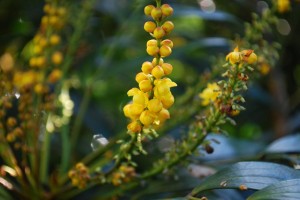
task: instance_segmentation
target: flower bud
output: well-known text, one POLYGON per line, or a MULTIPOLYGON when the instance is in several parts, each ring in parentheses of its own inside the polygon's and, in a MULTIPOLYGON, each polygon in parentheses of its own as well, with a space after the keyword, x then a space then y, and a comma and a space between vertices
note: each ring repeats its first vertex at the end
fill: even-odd
POLYGON ((160 20, 162 16, 162 12, 161 8, 155 8, 151 10, 151 15, 154 20, 159 21, 160 20))
POLYGON ((137 74, 135 78, 135 80, 139 83, 144 80, 148 80, 148 78, 146 74, 142 72, 141 72, 137 74))
POLYGON ((57 65, 61 64, 63 60, 63 56, 61 52, 57 51, 53 53, 51 57, 51 61, 56 65, 57 65))
POLYGON ((144 80, 140 82, 139 85, 140 90, 144 92, 148 92, 148 91, 152 90, 153 86, 152 87, 152 82, 149 80, 144 80))
POLYGON ((59 35, 55 34, 54 34, 50 36, 49 42, 51 45, 55 45, 59 44, 61 39, 59 35))
POLYGON ((152 73, 152 74, 156 79, 160 79, 163 75, 164 77, 164 72, 161 66, 158 65, 154 67, 151 73, 152 73))
POLYGON ((172 52, 172 49, 168 46, 164 45, 163 44, 160 48, 159 52, 161 56, 161 57, 165 57, 169 56, 172 52))
POLYGON ((144 74, 147 75, 145 74, 150 74, 153 68, 153 66, 151 62, 147 61, 142 64, 142 68, 141 68, 144 74))
POLYGON ((169 33, 174 29, 174 25, 171 21, 167 21, 163 23, 165 24, 162 25, 163 30, 167 33, 169 33))
POLYGON ((153 35, 156 39, 160 39, 165 36, 165 32, 163 28, 161 27, 156 27, 153 33, 153 35))
POLYGON ((167 63, 164 63, 160 66, 163 68, 165 76, 166 75, 168 75, 172 73, 173 67, 171 64, 167 63))
POLYGON ((168 39, 166 39, 162 41, 161 44, 161 45, 165 45, 171 47, 169 48, 173 48, 173 44, 172 40, 168 39))
POLYGON ((156 46, 148 46, 146 50, 147 52, 150 56, 156 56, 159 52, 159 48, 156 46))
POLYGON ((153 58, 152 63, 153 66, 160 65, 161 65, 165 62, 164 61, 161 57, 158 62, 157 58, 153 58))
POLYGON ((173 13, 173 8, 168 4, 164 4, 161 6, 162 14, 167 17, 172 15, 173 13))
POLYGON ((146 7, 145 5, 144 11, 145 15, 150 16, 151 16, 151 13, 152 11, 155 7, 152 5, 147 5, 146 7))
POLYGON ((144 29, 146 32, 153 33, 154 29, 155 31, 156 25, 155 23, 151 21, 147 21, 146 23, 145 21, 144 28, 144 29))
POLYGON ((150 46, 159 46, 157 44, 157 40, 153 39, 149 40, 148 40, 146 45, 147 47, 150 46))

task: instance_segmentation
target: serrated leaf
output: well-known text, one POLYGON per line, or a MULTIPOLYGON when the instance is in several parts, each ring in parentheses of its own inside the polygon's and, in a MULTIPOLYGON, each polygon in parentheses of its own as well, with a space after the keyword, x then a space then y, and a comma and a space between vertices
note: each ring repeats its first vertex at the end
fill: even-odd
POLYGON ((300 196, 300 179, 290 179, 292 180, 287 180, 276 183, 269 186, 257 192, 250 196, 247 200, 263 200, 267 199, 278 200, 299 200, 300 196))
POLYGON ((277 182, 291 179, 300 178, 300 172, 286 166, 273 163, 263 162, 241 162, 230 166, 220 171, 204 180, 201 185, 195 188, 191 193, 192 197, 202 191, 214 189, 230 189, 239 188, 243 185, 243 189, 261 189, 277 182))
POLYGON ((268 146, 266 150, 266 153, 299 153, 300 151, 300 134, 296 134, 294 135, 290 135, 279 139, 275 141, 268 146))

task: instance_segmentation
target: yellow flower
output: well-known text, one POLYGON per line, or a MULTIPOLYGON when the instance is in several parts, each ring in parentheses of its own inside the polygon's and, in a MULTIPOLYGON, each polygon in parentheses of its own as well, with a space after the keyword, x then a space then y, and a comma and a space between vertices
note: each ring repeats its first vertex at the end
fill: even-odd
POLYGON ((253 50, 249 49, 247 50, 243 50, 241 53, 243 60, 244 61, 248 63, 248 64, 252 64, 256 62, 257 60, 257 56, 254 52, 253 50))
POLYGON ((204 106, 206 106, 211 102, 217 101, 216 100, 217 98, 221 92, 220 91, 220 87, 216 84, 218 83, 211 83, 213 84, 208 83, 207 88, 204 89, 202 93, 199 94, 199 96, 202 100, 201 104, 204 106))
POLYGON ((240 54, 239 50, 237 46, 232 53, 231 51, 226 57, 226 61, 229 60, 231 64, 234 64, 240 62, 242 60, 241 53, 240 54))
POLYGON ((289 10, 290 8, 290 1, 288 0, 279 0, 277 1, 278 11, 281 13, 283 13, 289 10))
POLYGON ((15 86, 19 88, 29 85, 31 85, 35 83, 40 82, 44 79, 43 78, 42 74, 40 74, 32 70, 30 70, 26 72, 20 72, 20 71, 15 73, 14 76, 13 81, 15 86))

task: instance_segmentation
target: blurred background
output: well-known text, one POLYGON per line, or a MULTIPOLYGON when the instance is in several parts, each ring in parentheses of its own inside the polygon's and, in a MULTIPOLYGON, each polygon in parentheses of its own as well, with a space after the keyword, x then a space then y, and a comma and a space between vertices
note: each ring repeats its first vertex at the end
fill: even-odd
MULTIPOLYGON (((130 99, 126 94, 129 89, 136 86, 135 76, 140 70, 142 62, 153 59, 146 54, 146 41, 152 37, 143 30, 143 24, 148 19, 144 16, 143 9, 150 1, 146 0, 104 0, 96 2, 82 38, 70 71, 70 78, 74 83, 70 93, 75 105, 74 116, 78 111, 78 105, 82 101, 83 95, 88 86, 92 94, 87 112, 84 119, 84 127, 79 135, 81 144, 78 148, 79 157, 91 152, 91 142, 94 135, 101 134, 108 139, 118 134, 125 132, 127 121, 123 114, 122 108, 130 99)), ((229 137, 216 136, 221 143, 213 145, 216 152, 206 159, 216 159, 240 157, 247 155, 252 155, 264 149, 266 145, 278 138, 299 132, 300 127, 300 4, 297 0, 291 2, 291 11, 278 15, 282 20, 272 29, 270 40, 275 40, 281 44, 280 57, 269 73, 251 82, 245 95, 246 103, 246 111, 234 118, 238 122, 236 126, 227 125, 223 128, 229 133, 229 137)), ((217 57, 223 56, 225 61, 225 55, 233 49, 235 40, 238 36, 243 37, 245 22, 251 22, 252 12, 260 13, 261 8, 270 5, 272 1, 240 0, 225 1, 217 0, 167 0, 162 3, 169 3, 176 10, 171 18, 175 25, 175 29, 170 36, 175 45, 172 55, 164 60, 173 64, 174 70, 170 78, 177 83, 178 87, 174 89, 175 99, 197 83, 201 74, 207 73, 216 63, 217 57)), ((31 40, 38 29, 43 12, 44 2, 39 0, 24 1, 18 0, 0 0, 0 55, 9 50, 14 51, 22 59, 22 49, 31 40)), ((63 31, 63 40, 67 41, 73 30, 72 26, 78 18, 77 14, 81 7, 81 1, 64 1, 69 10, 70 25, 65 27, 63 31)), ((175 135, 185 130, 184 124, 180 124, 169 133, 175 135)), ((191 117, 186 123, 195 119, 191 117)))

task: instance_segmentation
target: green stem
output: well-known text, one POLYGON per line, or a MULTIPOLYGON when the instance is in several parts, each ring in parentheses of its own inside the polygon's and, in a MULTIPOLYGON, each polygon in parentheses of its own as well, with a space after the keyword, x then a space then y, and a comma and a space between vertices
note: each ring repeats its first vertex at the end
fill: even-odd
POLYGON ((63 125, 61 134, 62 142, 62 155, 60 171, 61 174, 65 174, 65 173, 68 169, 70 161, 70 157, 71 153, 69 137, 69 125, 63 125))
POLYGON ((71 130, 72 130, 71 145, 71 152, 74 152, 77 142, 81 128, 81 127, 85 113, 88 107, 89 102, 91 97, 91 89, 88 85, 88 87, 85 91, 83 98, 83 99, 79 108, 78 115, 77 115, 71 130))
POLYGON ((42 148, 41 152, 40 165, 40 179, 42 183, 47 183, 48 179, 48 175, 49 159, 50 146, 51 138, 51 133, 45 130, 45 134, 42 148))

